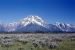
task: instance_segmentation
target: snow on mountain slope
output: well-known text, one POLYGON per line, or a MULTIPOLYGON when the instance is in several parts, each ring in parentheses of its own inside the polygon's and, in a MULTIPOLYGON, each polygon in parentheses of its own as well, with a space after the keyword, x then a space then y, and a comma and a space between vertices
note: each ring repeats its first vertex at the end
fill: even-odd
POLYGON ((17 28, 17 23, 15 21, 14 23, 4 24, 5 31, 9 32, 14 31, 15 31, 16 26, 17 28))
POLYGON ((21 31, 25 32, 23 31, 27 32, 25 31, 29 32, 27 31, 34 32, 39 31, 43 32, 47 31, 46 32, 48 31, 49 33, 49 29, 47 28, 48 24, 39 17, 37 16, 29 16, 25 18, 20 21, 19 24, 16 29, 17 31, 21 31))
POLYGON ((53 24, 49 24, 49 28, 50 32, 61 32, 61 29, 57 27, 57 26, 53 24))
POLYGON ((22 27, 19 26, 16 30, 16 32, 49 32, 49 29, 46 28, 40 25, 35 24, 31 23, 27 25, 22 27))
POLYGON ((62 31, 69 32, 75 32, 75 26, 70 24, 61 23, 57 22, 56 25, 56 26, 62 30, 62 31))
POLYGON ((24 26, 25 26, 31 23, 36 24, 43 26, 45 26, 45 24, 48 24, 44 21, 43 20, 43 19, 38 16, 27 16, 26 18, 22 19, 19 23, 24 26))
POLYGON ((24 18, 21 20, 17 22, 6 24, 0 24, 0 32, 3 32, 1 31, 6 32, 14 32, 12 31, 17 32, 75 32, 75 25, 68 24, 62 23, 57 22, 56 24, 49 24, 41 18, 38 16, 26 16, 28 17, 24 18))

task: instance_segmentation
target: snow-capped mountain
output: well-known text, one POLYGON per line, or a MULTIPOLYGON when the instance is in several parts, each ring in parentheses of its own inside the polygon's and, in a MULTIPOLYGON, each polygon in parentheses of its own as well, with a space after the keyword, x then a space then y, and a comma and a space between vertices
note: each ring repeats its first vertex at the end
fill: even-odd
POLYGON ((47 24, 43 19, 38 16, 27 16, 27 17, 19 21, 19 24, 23 25, 24 26, 25 26, 31 23, 36 24, 43 26, 45 26, 45 24, 47 24))
POLYGON ((43 19, 38 16, 27 16, 27 17, 19 21, 18 25, 16 29, 17 33, 18 31, 23 32, 25 32, 23 31, 28 32, 49 32, 48 25, 43 19))
POLYGON ((17 22, 6 24, 0 24, 0 32, 75 32, 75 26, 70 24, 61 23, 57 22, 56 24, 49 24, 41 18, 38 16, 26 16, 28 17, 24 18, 17 22))
POLYGON ((75 32, 75 26, 70 24, 61 23, 57 22, 56 25, 59 29, 60 27, 60 31, 61 30, 64 32, 75 32))
POLYGON ((4 27, 6 32, 16 31, 15 30, 16 26, 17 28, 17 23, 13 22, 15 23, 4 24, 3 27, 4 27))

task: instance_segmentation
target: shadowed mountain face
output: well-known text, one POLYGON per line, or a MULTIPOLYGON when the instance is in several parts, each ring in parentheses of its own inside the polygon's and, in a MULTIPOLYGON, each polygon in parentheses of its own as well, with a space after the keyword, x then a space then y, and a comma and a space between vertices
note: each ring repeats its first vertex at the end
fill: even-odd
POLYGON ((75 32, 75 26, 70 24, 60 23, 53 24, 49 24, 41 18, 38 16, 27 16, 27 17, 17 22, 6 24, 3 25, 2 23, 0 26, 0 32, 75 32))
POLYGON ((1 25, 0 26, 0 32, 5 32, 5 28, 1 25))
POLYGON ((15 30, 18 32, 49 32, 49 29, 46 28, 40 25, 35 24, 32 23, 28 24, 28 25, 24 27, 24 26, 22 27, 18 26, 20 27, 15 30))

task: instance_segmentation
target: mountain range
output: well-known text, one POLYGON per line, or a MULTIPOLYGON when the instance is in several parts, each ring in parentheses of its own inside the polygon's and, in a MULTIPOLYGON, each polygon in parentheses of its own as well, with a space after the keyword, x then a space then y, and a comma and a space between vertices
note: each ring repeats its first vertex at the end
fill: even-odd
POLYGON ((26 16, 28 17, 24 18, 17 22, 6 24, 0 24, 0 32, 75 32, 75 25, 68 24, 64 23, 56 22, 56 24, 50 24, 48 23, 38 16, 26 16))

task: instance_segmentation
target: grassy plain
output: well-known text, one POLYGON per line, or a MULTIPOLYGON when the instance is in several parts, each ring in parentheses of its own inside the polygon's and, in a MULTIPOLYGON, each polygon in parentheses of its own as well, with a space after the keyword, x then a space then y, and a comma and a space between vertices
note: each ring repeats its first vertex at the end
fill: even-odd
POLYGON ((36 34, 37 33, 33 34, 26 34, 22 33, 24 34, 0 34, 0 50, 75 50, 75 34, 73 33, 68 33, 70 34, 66 33, 62 33, 64 34, 58 33, 59 34, 54 33, 56 34, 52 33, 54 34, 51 33, 47 34, 48 33, 44 34, 38 34, 40 33, 36 34), (14 43, 12 45, 8 45, 11 43, 6 44, 7 42, 6 40, 6 42, 1 40, 3 39, 5 40, 10 39, 14 40, 13 41, 9 40, 8 42, 9 42, 14 43), (1 42, 5 42, 5 43, 3 44, 3 43, 1 42))

